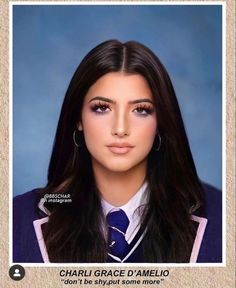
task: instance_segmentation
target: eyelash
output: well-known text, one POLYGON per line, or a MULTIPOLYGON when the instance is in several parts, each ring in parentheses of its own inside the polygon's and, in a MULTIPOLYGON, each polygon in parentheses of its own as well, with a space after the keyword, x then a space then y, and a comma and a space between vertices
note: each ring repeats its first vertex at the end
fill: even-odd
POLYGON ((135 111, 136 110, 139 115, 142 116, 146 116, 151 115, 154 111, 154 107, 153 109, 151 105, 144 104, 140 104, 132 111, 135 111), (139 109, 139 113, 138 111, 139 109))
POLYGON ((109 109, 110 111, 111 109, 110 105, 106 103, 98 102, 99 103, 95 103, 91 108, 92 111, 98 114, 103 114, 107 112, 109 112, 105 110, 109 109), (100 110, 100 111, 97 110, 101 109, 100 110))
MULTIPOLYGON (((143 104, 139 104, 132 110, 133 112, 136 111, 135 113, 136 113, 140 116, 145 116, 143 117, 150 115, 154 112, 154 107, 153 109, 151 105, 143 104)), ((104 114, 110 111, 106 110, 109 109, 111 112, 111 106, 107 103, 100 102, 93 104, 93 106, 91 107, 91 111, 97 114, 104 114)))

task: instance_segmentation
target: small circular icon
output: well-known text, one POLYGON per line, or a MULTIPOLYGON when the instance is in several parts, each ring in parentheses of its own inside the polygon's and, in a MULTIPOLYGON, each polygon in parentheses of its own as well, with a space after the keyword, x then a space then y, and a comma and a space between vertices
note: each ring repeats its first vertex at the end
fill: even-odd
POLYGON ((23 279, 25 275, 25 271, 24 267, 23 267, 20 265, 14 265, 10 267, 9 272, 9 276, 10 276, 12 280, 18 281, 23 279))

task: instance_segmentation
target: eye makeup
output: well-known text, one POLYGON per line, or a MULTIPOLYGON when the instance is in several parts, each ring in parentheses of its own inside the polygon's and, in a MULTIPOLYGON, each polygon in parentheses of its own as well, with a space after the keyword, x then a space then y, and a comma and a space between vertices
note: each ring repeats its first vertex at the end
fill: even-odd
POLYGON ((95 100, 93 104, 92 102, 90 108, 92 112, 99 114, 102 114, 108 112, 110 110, 111 110, 110 104, 106 102, 98 101, 95 102, 95 100))
POLYGON ((153 114, 154 110, 154 107, 152 105, 145 103, 141 103, 137 105, 133 111, 134 112, 141 116, 147 116, 153 114))
MULTIPOLYGON (((98 114, 104 114, 110 111, 112 111, 112 106, 117 103, 116 102, 108 98, 98 97, 96 97, 89 101, 90 105, 90 110, 95 113, 98 114), (106 101, 107 98, 110 101, 106 101)), ((128 102, 128 104, 135 107, 130 110, 139 116, 143 116, 144 117, 153 114, 153 113, 155 109, 153 105, 151 100, 147 99, 138 99, 138 100, 128 102)))

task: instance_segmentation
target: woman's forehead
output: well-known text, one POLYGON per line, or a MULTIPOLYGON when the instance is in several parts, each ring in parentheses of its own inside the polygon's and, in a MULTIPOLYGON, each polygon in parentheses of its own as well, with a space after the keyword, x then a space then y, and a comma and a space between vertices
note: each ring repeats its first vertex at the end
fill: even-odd
POLYGON ((138 74, 129 74, 121 72, 111 72, 106 74, 101 77, 91 86, 86 95, 86 99, 89 100, 96 96, 101 96, 109 98, 114 98, 114 101, 123 99, 124 97, 127 101, 131 101, 140 98, 146 98, 153 99, 152 92, 146 80, 142 75, 138 74))

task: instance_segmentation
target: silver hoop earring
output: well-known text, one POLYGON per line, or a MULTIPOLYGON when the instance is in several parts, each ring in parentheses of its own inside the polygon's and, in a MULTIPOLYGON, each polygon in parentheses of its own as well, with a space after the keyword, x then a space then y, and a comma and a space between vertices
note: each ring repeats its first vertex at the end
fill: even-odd
POLYGON ((76 134, 77 130, 74 130, 73 135, 73 141, 75 146, 79 148, 83 146, 77 142, 76 139, 77 138, 79 137, 76 137, 76 134))
POLYGON ((157 149, 156 147, 155 151, 159 151, 161 146, 161 137, 159 133, 158 135, 158 140, 159 138, 157 149))

